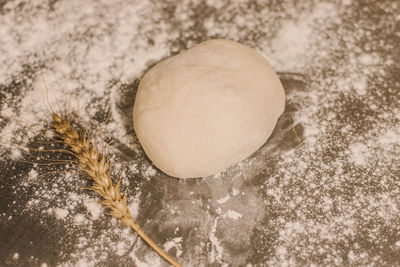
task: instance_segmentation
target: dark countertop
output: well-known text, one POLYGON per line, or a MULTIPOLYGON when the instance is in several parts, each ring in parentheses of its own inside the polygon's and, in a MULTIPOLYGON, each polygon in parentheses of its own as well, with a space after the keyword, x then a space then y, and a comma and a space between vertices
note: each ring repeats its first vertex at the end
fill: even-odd
POLYGON ((184 1, 180 2, 160 1, 0 1, 0 193, 0 266, 150 266, 167 265, 132 232, 104 213, 95 194, 83 188, 91 184, 76 167, 72 157, 65 153, 46 151, 62 148, 61 144, 51 142, 49 103, 56 110, 71 111, 71 120, 82 123, 91 133, 106 141, 108 154, 113 167, 112 177, 121 181, 121 190, 127 194, 129 206, 139 225, 161 246, 186 266, 232 266, 319 265, 352 266, 357 265, 400 266, 400 44, 400 1, 336 1, 184 1), (248 159, 213 177, 185 180, 168 177, 154 167, 144 154, 133 131, 132 116, 133 99, 142 74, 160 60, 210 38, 226 38, 235 40, 254 48, 267 58, 277 71, 286 91, 286 108, 273 134, 266 144, 248 159))

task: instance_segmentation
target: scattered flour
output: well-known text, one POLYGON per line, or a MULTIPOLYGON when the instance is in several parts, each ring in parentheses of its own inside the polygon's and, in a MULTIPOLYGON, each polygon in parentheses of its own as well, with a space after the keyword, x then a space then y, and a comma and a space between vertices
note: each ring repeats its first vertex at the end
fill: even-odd
POLYGON ((57 219, 64 219, 68 216, 69 212, 68 210, 60 208, 55 208, 54 211, 55 215, 57 219))
POLYGON ((367 162, 368 154, 368 148, 365 144, 359 143, 354 143, 349 146, 349 149, 351 153, 351 158, 353 162, 357 165, 362 165, 366 163, 367 162))
POLYGON ((151 166, 150 166, 145 170, 144 174, 146 177, 153 176, 156 174, 156 170, 151 166))
POLYGON ((100 215, 104 213, 104 209, 100 203, 96 201, 92 201, 88 200, 89 201, 84 202, 84 204, 92 216, 93 220, 97 220, 100 216, 100 215))
POLYGON ((223 204, 227 202, 230 198, 230 196, 228 193, 226 196, 217 200, 218 205, 219 204, 223 204))
POLYGON ((182 245, 181 243, 183 239, 182 237, 176 237, 164 243, 163 248, 164 246, 164 250, 168 252, 169 251, 173 248, 177 249, 176 250, 176 255, 177 257, 181 256, 183 252, 182 249, 182 245))
POLYGON ((220 242, 216 236, 217 225, 218 223, 218 217, 214 222, 212 226, 212 228, 210 232, 209 238, 212 244, 212 246, 211 250, 209 254, 209 259, 211 263, 218 262, 216 263, 221 263, 222 258, 224 250, 224 249, 220 242))
POLYGON ((34 182, 38 177, 38 172, 34 169, 30 169, 32 170, 28 173, 29 177, 29 182, 34 182))
MULTIPOLYGON (((188 265, 211 264, 222 265, 245 264, 249 266, 342 265, 398 265, 400 242, 394 235, 399 232, 400 190, 398 180, 400 141, 399 123, 400 119, 398 71, 396 64, 399 60, 395 30, 399 20, 396 14, 400 7, 397 1, 372 1, 367 6, 358 1, 282 1, 271 6, 245 1, 182 1, 179 6, 171 2, 125 2, 74 1, 8 1, 1 7, 0 26, 0 129, 1 156, 13 167, 2 165, 12 174, 0 188, 15 197, 0 218, 15 225, 20 210, 40 216, 39 228, 51 233, 54 228, 61 239, 54 254, 60 266, 94 266, 116 263, 123 265, 160 266, 164 262, 128 229, 106 215, 94 193, 83 190, 88 184, 72 165, 47 164, 53 160, 71 160, 63 155, 31 152, 9 144, 31 147, 35 142, 53 137, 46 124, 49 118, 49 108, 75 110, 84 124, 106 138, 114 167, 113 177, 120 179, 122 191, 127 193, 129 208, 146 230, 153 231, 164 247, 188 265), (172 186, 173 181, 161 182, 161 174, 149 164, 133 135, 130 118, 133 94, 137 81, 149 66, 170 55, 211 37, 230 38, 252 46, 266 56, 278 71, 287 91, 287 109, 275 134, 259 154, 228 171, 216 175, 207 188, 208 181, 198 184, 182 183, 172 186), (20 161, 37 162, 20 169, 20 161)), ((7 257, 21 265, 42 254, 33 249, 32 256, 9 250, 7 257)), ((44 266, 48 265, 38 260, 33 265, 44 266)))
POLYGON ((242 216, 242 214, 236 211, 229 209, 226 213, 225 211, 225 216, 232 219, 237 220, 241 218, 242 216))

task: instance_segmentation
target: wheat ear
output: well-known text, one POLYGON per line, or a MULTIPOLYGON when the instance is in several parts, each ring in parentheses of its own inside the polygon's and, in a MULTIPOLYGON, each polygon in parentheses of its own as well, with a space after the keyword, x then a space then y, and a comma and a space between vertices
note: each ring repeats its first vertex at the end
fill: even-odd
POLYGON ((173 266, 182 266, 157 245, 150 237, 145 234, 134 220, 127 206, 125 194, 121 195, 119 182, 112 183, 109 164, 104 153, 100 152, 92 142, 91 137, 86 133, 78 132, 72 125, 69 119, 65 116, 61 116, 52 111, 52 125, 57 135, 62 141, 71 151, 77 159, 79 167, 89 176, 93 183, 90 189, 98 193, 103 198, 102 205, 110 210, 109 215, 121 220, 122 223, 130 227, 153 249, 163 258, 173 266))

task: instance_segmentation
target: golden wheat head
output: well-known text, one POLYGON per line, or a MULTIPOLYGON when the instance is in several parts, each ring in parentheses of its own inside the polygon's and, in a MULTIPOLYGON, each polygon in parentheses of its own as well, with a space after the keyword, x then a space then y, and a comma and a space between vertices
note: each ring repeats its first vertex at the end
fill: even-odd
POLYGON ((85 132, 76 130, 72 124, 68 117, 52 112, 52 126, 56 132, 56 136, 66 145, 77 159, 80 169, 86 173, 94 184, 88 188, 97 193, 103 198, 102 205, 111 210, 108 214, 120 220, 124 224, 130 227, 162 257, 168 262, 174 266, 182 266, 171 257, 156 244, 145 234, 134 220, 127 205, 127 199, 125 194, 121 195, 119 182, 112 183, 110 168, 105 153, 98 150, 93 142, 91 137, 85 132))

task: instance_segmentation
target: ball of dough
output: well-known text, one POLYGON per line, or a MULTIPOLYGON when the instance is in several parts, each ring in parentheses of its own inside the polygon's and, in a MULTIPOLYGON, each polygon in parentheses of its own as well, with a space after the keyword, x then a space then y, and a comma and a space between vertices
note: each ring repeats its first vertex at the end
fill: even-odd
POLYGON ((283 87, 277 75, 266 59, 250 48, 233 41, 216 39, 201 43, 156 65, 145 74, 140 83, 133 110, 135 132, 146 154, 155 165, 165 173, 178 178, 192 178, 213 175, 248 157, 264 144, 273 131, 278 118, 284 112, 285 98, 283 87))

